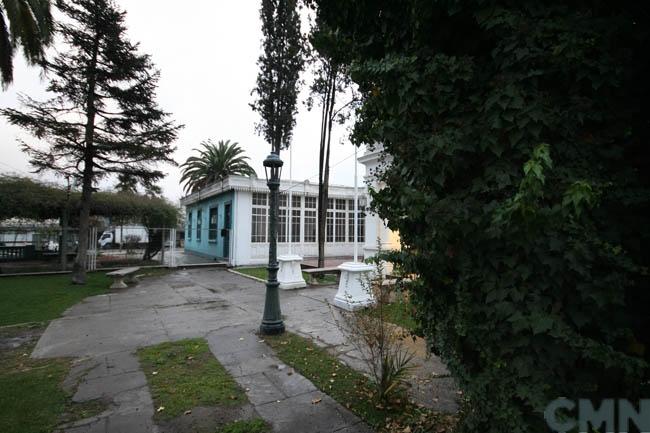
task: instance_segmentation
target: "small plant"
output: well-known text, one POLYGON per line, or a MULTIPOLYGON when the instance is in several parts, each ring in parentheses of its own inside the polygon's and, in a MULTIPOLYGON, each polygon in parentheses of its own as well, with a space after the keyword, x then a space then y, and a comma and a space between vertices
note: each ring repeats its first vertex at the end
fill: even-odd
MULTIPOLYGON (((372 295, 375 302, 364 310, 345 311, 339 312, 332 311, 337 326, 344 334, 348 342, 361 353, 361 358, 368 368, 372 380, 376 388, 376 396, 380 403, 388 402, 403 391, 406 377, 413 367, 414 354, 404 345, 404 340, 410 337, 410 333, 402 328, 389 322, 388 307, 393 295, 393 286, 384 276, 384 263, 378 259, 374 261, 376 265, 376 272, 366 278, 362 283, 365 290, 372 295)), ((383 257, 380 250, 377 257, 383 257)))

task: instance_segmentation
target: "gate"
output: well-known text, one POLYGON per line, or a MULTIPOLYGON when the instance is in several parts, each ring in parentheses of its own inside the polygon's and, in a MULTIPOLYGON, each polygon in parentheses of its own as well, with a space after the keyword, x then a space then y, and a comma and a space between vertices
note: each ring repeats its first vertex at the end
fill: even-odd
POLYGON ((98 228, 94 227, 89 228, 88 241, 88 245, 86 263, 86 271, 95 271, 97 268, 97 229, 98 228))

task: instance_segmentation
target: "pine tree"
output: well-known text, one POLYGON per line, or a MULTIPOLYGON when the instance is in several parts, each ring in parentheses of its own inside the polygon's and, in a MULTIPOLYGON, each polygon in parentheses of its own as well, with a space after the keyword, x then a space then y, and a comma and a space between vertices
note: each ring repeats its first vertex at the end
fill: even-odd
POLYGON ((82 186, 79 221, 79 247, 73 270, 73 283, 84 284, 86 277, 85 272, 91 199, 95 183, 102 178, 114 174, 136 179, 146 185, 164 177, 164 173, 153 165, 158 162, 176 163, 170 158, 174 149, 172 143, 181 127, 170 120, 169 114, 159 108, 154 98, 159 75, 148 55, 139 53, 137 45, 126 39, 125 12, 119 10, 113 0, 59 0, 56 5, 67 18, 61 21, 57 29, 62 36, 66 49, 50 62, 45 63, 46 72, 51 76, 47 90, 56 95, 43 103, 27 97, 20 98, 25 110, 4 109, 0 112, 12 123, 30 131, 36 138, 47 141, 47 146, 22 142, 23 149, 31 158, 30 163, 39 171, 50 171, 75 178, 82 186))

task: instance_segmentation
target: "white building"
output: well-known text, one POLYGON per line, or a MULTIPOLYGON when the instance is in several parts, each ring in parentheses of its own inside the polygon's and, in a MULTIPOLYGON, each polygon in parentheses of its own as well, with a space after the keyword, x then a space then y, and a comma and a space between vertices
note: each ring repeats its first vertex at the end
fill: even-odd
MULTIPOLYGON (((185 251, 211 259, 226 261, 232 266, 263 264, 268 263, 269 192, 265 179, 230 176, 225 179, 181 199, 181 204, 186 207, 185 251)), ((290 251, 287 236, 288 190, 292 190, 291 222, 292 252, 307 258, 318 257, 317 212, 318 185, 307 182, 283 180, 280 186, 280 209, 278 229, 278 255, 286 254, 290 251)), ((325 252, 327 257, 349 257, 353 255, 354 242, 354 187, 329 185, 325 252)), ((359 187, 359 243, 363 245, 365 241, 365 216, 366 188, 359 187)))

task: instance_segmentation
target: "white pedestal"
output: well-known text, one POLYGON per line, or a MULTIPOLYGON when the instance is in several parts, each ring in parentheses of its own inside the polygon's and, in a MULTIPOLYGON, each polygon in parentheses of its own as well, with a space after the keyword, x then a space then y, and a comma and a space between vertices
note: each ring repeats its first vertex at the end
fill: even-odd
POLYGON ((337 267, 341 270, 338 291, 333 300, 334 305, 345 310, 351 311, 368 306, 374 302, 373 296, 368 287, 364 287, 365 282, 371 272, 375 271, 374 267, 364 263, 346 262, 337 267))
POLYGON ((297 255, 283 255, 278 256, 279 268, 278 274, 279 288, 282 289, 293 289, 306 287, 306 283, 303 277, 300 264, 302 261, 302 257, 297 255))

